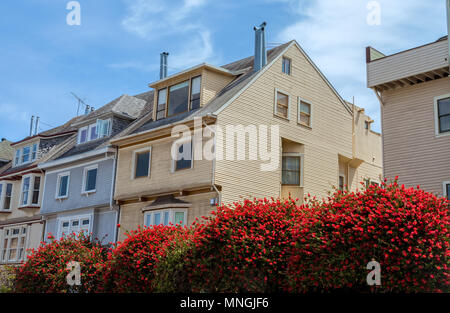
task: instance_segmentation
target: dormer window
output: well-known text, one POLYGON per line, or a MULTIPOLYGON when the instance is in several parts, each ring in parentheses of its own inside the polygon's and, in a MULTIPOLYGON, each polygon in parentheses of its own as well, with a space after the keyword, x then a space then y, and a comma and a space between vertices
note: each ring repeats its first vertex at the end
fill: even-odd
POLYGON ((80 144, 98 139, 99 138, 108 137, 110 134, 110 130, 111 120, 109 119, 104 120, 98 119, 97 122, 87 126, 80 128, 78 134, 78 144, 80 144))
POLYGON ((157 120, 182 113, 199 108, 200 106, 201 76, 198 76, 167 88, 160 89, 158 92, 156 112, 156 118, 157 120))
POLYGON ((14 164, 14 166, 16 166, 29 163, 35 161, 37 157, 38 144, 36 143, 30 146, 26 146, 22 148, 18 148, 15 153, 14 164))

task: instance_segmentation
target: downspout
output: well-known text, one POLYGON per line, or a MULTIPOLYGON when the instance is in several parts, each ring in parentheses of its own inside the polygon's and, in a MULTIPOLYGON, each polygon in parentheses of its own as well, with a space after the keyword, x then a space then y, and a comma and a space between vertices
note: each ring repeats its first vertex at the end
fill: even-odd
POLYGON ((448 55, 447 59, 449 64, 449 70, 450 68, 450 0, 446 0, 447 16, 447 25, 448 33, 447 31, 448 49, 448 55))
POLYGON ((382 156, 383 174, 383 178, 385 178, 386 177, 385 172, 385 165, 384 148, 384 144, 383 117, 383 109, 385 105, 383 101, 382 97, 376 89, 375 87, 372 89, 379 100, 380 106, 381 132, 382 146, 381 148, 382 152, 382 156))
MULTIPOLYGON (((113 209, 114 195, 115 184, 117 165, 118 152, 118 148, 116 145, 115 150, 116 148, 115 154, 113 160, 114 160, 112 178, 111 190, 110 203, 110 210, 112 210, 113 209)), ((117 225, 119 224, 120 218, 120 205, 118 205, 117 208, 117 218, 115 230, 114 239, 114 243, 116 243, 118 239, 118 229, 117 225)))
POLYGON ((212 161, 212 180, 211 184, 213 188, 216 192, 218 196, 218 204, 221 205, 221 194, 215 184, 215 179, 216 161, 216 153, 217 149, 216 144, 216 132, 211 129, 204 121, 203 124, 203 125, 208 128, 213 132, 214 136, 214 157, 212 161))
MULTIPOLYGON (((43 185, 42 196, 40 206, 40 212, 42 208, 42 206, 43 202, 44 204, 45 191, 46 181, 46 177, 45 172, 41 169, 39 168, 40 171, 44 177, 43 185)), ((45 240, 45 235, 46 229, 47 223, 46 225, 46 220, 43 215, 42 217, 41 215, 41 221, 42 221, 44 225, 43 226, 43 231, 41 237, 41 242, 44 242, 45 240)))

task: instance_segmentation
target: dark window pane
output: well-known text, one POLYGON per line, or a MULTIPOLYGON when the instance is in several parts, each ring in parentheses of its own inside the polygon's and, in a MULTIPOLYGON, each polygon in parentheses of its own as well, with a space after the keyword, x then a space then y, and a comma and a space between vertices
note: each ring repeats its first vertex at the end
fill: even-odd
POLYGON ((135 177, 137 177, 135 178, 148 176, 149 172, 149 164, 150 152, 145 152, 141 153, 136 154, 136 168, 135 177))
POLYGON ((192 156, 192 142, 190 142, 179 146, 179 157, 177 158, 176 165, 176 170, 191 168, 192 156), (185 160, 185 156, 186 154, 186 158, 185 160))
POLYGON ((450 184, 447 184, 446 186, 447 190, 446 194, 447 192, 447 199, 450 200, 450 184))
POLYGON ((165 117, 165 113, 167 98, 167 89, 163 89, 158 91, 158 98, 157 107, 156 120, 161 119, 165 117))
POLYGON ((439 110, 439 114, 440 116, 448 114, 450 114, 450 98, 446 98, 438 101, 439 110))
POLYGON ((60 179, 60 184, 59 195, 60 197, 67 196, 68 178, 68 176, 62 176, 60 179))
POLYGON ((192 79, 191 84, 191 101, 190 108, 191 110, 196 109, 200 107, 200 92, 201 82, 201 78, 200 76, 192 79))
POLYGON ((5 199, 4 206, 4 210, 9 210, 10 208, 12 192, 12 189, 13 185, 11 184, 7 184, 6 186, 5 199))
POLYGON ((32 204, 38 204, 39 200, 40 181, 42 179, 39 177, 35 177, 34 180, 33 192, 32 199, 32 204))
POLYGON ((86 191, 91 191, 96 189, 96 183, 97 173, 97 169, 92 169, 87 171, 86 184, 86 191))
POLYGON ((170 116, 187 111, 188 109, 189 82, 187 81, 176 85, 169 88, 169 101, 168 112, 167 116, 170 116))
POLYGON ((300 185, 300 157, 283 157, 282 160, 282 184, 291 185, 300 185))
POLYGON ((440 130, 441 132, 445 132, 450 131, 450 115, 447 115, 439 118, 440 130))

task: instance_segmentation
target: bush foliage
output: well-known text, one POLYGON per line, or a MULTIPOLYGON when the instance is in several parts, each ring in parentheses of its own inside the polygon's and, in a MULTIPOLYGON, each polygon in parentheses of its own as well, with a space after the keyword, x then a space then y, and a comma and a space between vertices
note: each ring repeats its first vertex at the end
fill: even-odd
POLYGON ((82 285, 74 290, 80 292, 296 292, 347 290, 361 292, 449 292, 450 222, 448 201, 418 188, 406 188, 395 181, 391 184, 373 185, 356 192, 337 191, 321 202, 311 198, 303 205, 297 206, 292 199, 286 201, 262 199, 218 207, 212 215, 196 221, 191 227, 171 226, 144 227, 128 234, 126 239, 109 250, 91 242, 89 237, 66 238, 43 245, 17 270, 16 286, 19 292, 67 292, 74 291, 66 285, 66 263, 73 260, 81 263, 82 285), (373 259, 381 265, 381 286, 369 287, 365 279, 370 271, 365 267, 373 259))

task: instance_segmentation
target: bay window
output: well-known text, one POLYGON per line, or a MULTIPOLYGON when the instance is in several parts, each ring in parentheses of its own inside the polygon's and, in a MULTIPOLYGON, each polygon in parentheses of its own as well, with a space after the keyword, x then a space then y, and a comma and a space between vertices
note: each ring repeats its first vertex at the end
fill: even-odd
POLYGON ((68 217, 58 218, 58 238, 75 234, 75 235, 83 232, 87 234, 91 232, 91 227, 93 218, 91 214, 85 215, 68 217))
POLYGON ((111 119, 107 119, 103 120, 99 118, 96 122, 87 126, 81 127, 78 131, 78 144, 80 144, 98 139, 99 138, 108 137, 110 134, 111 119))
POLYGON ((41 178, 40 176, 32 175, 28 175, 23 177, 22 182, 20 200, 20 206, 22 207, 30 205, 35 206, 39 205, 39 198, 41 178))
POLYGON ((25 255, 26 248, 27 230, 27 226, 20 226, 7 228, 3 229, 3 236, 1 245, 0 250, 0 262, 19 262, 23 260, 25 255))
POLYGON ((185 225, 187 221, 187 210, 183 209, 165 209, 161 210, 148 211, 144 215, 144 226, 168 225, 172 224, 175 225, 180 224, 185 225))
POLYGON ((21 206, 25 206, 28 205, 29 192, 31 176, 28 176, 23 178, 22 185, 21 202, 21 206))

